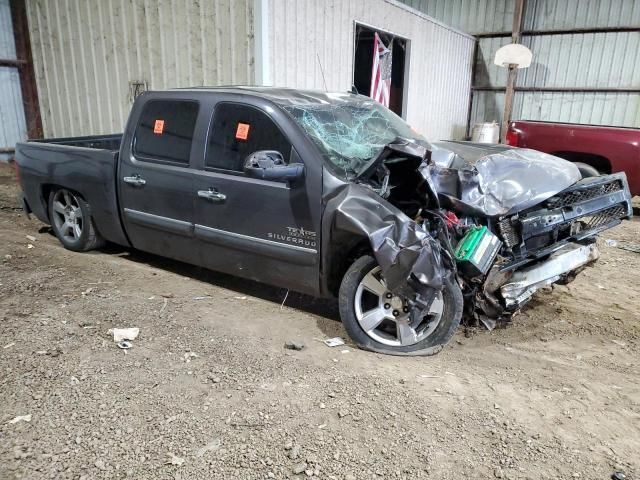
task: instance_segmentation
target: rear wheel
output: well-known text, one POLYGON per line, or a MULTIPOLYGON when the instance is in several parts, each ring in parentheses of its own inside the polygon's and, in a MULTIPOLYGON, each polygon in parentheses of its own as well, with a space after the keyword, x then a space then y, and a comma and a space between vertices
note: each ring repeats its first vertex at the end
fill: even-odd
POLYGON ((49 217, 53 231, 64 247, 73 251, 86 251, 100 247, 104 242, 96 230, 91 217, 89 204, 77 194, 67 189, 62 188, 51 192, 49 196, 49 217))
POLYGON ((350 337, 362 348, 383 353, 399 355, 431 355, 439 352, 454 334, 459 325, 462 313, 462 296, 459 286, 452 280, 446 280, 444 289, 438 293, 426 315, 412 323, 410 318, 409 305, 405 299, 387 290, 380 268, 372 256, 364 256, 355 261, 345 275, 340 288, 339 303, 341 318, 350 337))

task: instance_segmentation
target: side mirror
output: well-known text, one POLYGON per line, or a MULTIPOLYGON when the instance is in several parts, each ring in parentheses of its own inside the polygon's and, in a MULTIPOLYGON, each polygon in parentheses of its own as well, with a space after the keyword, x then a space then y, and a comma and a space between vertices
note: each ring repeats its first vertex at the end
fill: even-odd
POLYGON ((304 177, 304 165, 299 163, 286 165, 282 153, 275 151, 264 150, 255 152, 248 156, 244 163, 243 170, 247 176, 254 178, 266 180, 286 182, 290 184, 304 177))

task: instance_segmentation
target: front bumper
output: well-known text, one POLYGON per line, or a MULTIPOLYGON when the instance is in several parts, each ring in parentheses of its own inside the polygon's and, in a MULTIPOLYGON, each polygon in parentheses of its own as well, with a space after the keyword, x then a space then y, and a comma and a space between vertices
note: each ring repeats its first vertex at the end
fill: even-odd
POLYGON ((514 272, 509 281, 499 289, 508 309, 512 309, 527 301, 538 289, 555 282, 598 259, 599 253, 595 243, 584 245, 576 243, 569 243, 554 253, 546 260, 521 270, 514 272))
POLYGON ((512 249, 515 259, 501 268, 502 271, 515 271, 522 267, 557 251, 570 243, 592 238, 601 232, 617 225, 624 219, 633 217, 631 198, 625 173, 611 174, 584 179, 542 203, 539 207, 510 218, 504 218, 498 222, 498 229, 501 235, 501 239, 507 247, 512 249))

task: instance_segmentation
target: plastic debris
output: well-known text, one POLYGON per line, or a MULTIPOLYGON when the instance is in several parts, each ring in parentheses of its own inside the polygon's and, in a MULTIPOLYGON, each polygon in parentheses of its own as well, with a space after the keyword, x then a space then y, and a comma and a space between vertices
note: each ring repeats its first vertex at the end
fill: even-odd
POLYGON ((34 245, 29 243, 27 246, 28 249, 33 249, 34 247, 34 245))
POLYGON ((177 456, 172 453, 169 453, 170 458, 168 462, 166 463, 177 466, 179 467, 186 461, 182 458, 177 456))
POLYGON ((185 362, 188 363, 193 359, 197 358, 198 356, 195 352, 189 351, 191 352, 186 352, 183 356, 185 362))
POLYGON ((26 235, 26 237, 29 241, 34 242, 36 241, 36 237, 35 237, 31 235, 26 235))
POLYGON ((615 240, 611 239, 607 239, 605 242, 605 245, 609 247, 616 247, 618 244, 619 243, 615 240))
POLYGON ((640 253, 640 245, 639 243, 627 242, 618 242, 616 246, 617 248, 635 253, 640 253))
POLYGON ((114 342, 118 343, 124 340, 128 340, 132 341, 132 340, 136 339, 140 331, 138 327, 133 327, 129 328, 118 328, 110 329, 108 332, 113 334, 114 342))
POLYGON ((196 457, 201 457, 210 452, 216 451, 220 448, 222 444, 221 439, 217 438, 216 438, 204 446, 198 449, 197 449, 195 453, 196 457))
POLYGON ((301 342, 289 340, 285 342, 284 347, 286 349, 299 351, 304 349, 305 348, 305 344, 301 342))
POLYGON ((325 345, 329 347, 334 347, 341 346, 345 344, 345 341, 340 337, 335 337, 328 339, 324 340, 325 345))
POLYGON ((123 341, 117 342, 118 349, 119 348, 125 350, 132 348, 133 344, 130 342, 126 340, 121 340, 123 341))
POLYGON ((611 475, 611 479, 614 480, 624 480, 626 479, 626 475, 622 472, 620 471, 616 471, 611 475))
POLYGON ((29 422, 30 422, 32 418, 32 414, 29 414, 25 415, 17 416, 8 422, 10 424, 14 424, 22 421, 29 422))

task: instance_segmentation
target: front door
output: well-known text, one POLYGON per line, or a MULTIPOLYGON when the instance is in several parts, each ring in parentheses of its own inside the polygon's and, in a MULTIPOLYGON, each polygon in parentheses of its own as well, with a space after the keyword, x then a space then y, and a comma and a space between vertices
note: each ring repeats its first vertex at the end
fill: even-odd
POLYGON ((125 158, 121 158, 118 178, 122 218, 130 241, 137 249, 188 262, 195 262, 193 212, 195 195, 194 186, 194 171, 190 166, 195 128, 200 107, 198 102, 189 99, 150 99, 141 108, 140 118, 133 137, 131 149, 124 149, 125 158))
POLYGON ((210 129, 204 166, 196 180, 196 189, 199 195, 195 209, 195 235, 201 246, 201 262, 210 268, 271 284, 315 294, 318 287, 319 225, 321 174, 307 170, 306 178, 295 184, 250 178, 243 173, 244 161, 251 153, 262 150, 275 150, 282 154, 286 162, 303 163, 291 143, 273 119, 263 109, 249 105, 222 101, 216 105, 210 129))

